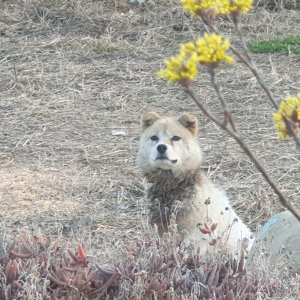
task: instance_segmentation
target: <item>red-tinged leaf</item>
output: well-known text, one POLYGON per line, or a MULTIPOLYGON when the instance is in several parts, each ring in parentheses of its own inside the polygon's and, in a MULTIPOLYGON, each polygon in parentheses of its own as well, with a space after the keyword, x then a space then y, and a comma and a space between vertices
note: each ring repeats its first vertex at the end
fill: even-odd
POLYGON ((63 282, 50 273, 49 272, 48 277, 50 280, 51 281, 56 284, 60 286, 65 286, 68 284, 64 282, 63 282))
POLYGON ((32 255, 32 253, 18 253, 13 250, 10 251, 10 256, 14 258, 16 257, 19 258, 29 259, 32 255))
POLYGON ((216 239, 211 239, 213 240, 209 241, 209 243, 211 246, 215 246, 217 244, 218 240, 216 239))
POLYGON ((66 272, 64 272, 64 269, 61 273, 61 277, 64 282, 69 282, 69 280, 70 278, 68 273, 66 272))
POLYGON ((232 290, 231 290, 227 293, 226 298, 226 300, 234 300, 235 298, 234 294, 232 290))
POLYGON ((133 256, 136 257, 140 255, 141 254, 131 248, 130 246, 125 245, 125 249, 133 256))
POLYGON ((55 241, 51 247, 51 255, 54 256, 55 256, 58 248, 58 241, 55 241))
POLYGON ((94 270, 90 270, 89 272, 86 280, 89 282, 92 281, 96 273, 96 271, 94 270))
POLYGON ((70 272, 75 272, 79 270, 79 269, 83 267, 81 265, 77 265, 73 267, 63 267, 63 270, 70 272))
POLYGON ((119 274, 115 273, 113 274, 112 274, 110 278, 106 281, 104 285, 97 289, 92 292, 93 295, 99 294, 101 292, 105 290, 110 287, 118 276, 118 275, 119 274))
POLYGON ((78 274, 74 277, 76 278, 72 281, 72 285, 78 288, 79 288, 81 287, 83 282, 80 274, 78 274))
POLYGON ((153 291, 157 292, 161 297, 163 295, 167 288, 167 282, 165 281, 161 282, 160 283, 158 279, 156 279, 151 281, 147 288, 148 291, 153 291))
POLYGON ((217 227, 217 223, 213 223, 210 228, 211 232, 214 232, 215 231, 217 227))
POLYGON ((22 253, 27 254, 32 253, 32 250, 24 243, 22 243, 22 248, 21 246, 22 253))
POLYGON ((48 237, 45 244, 45 247, 48 248, 50 247, 52 241, 50 237, 48 237))
POLYGON ((243 272, 245 263, 245 255, 244 250, 241 250, 241 256, 238 266, 238 272, 241 273, 243 272))
POLYGON ((238 272, 232 275, 233 278, 237 278, 241 276, 241 273, 238 272))
POLYGON ((39 254, 39 258, 40 262, 46 262, 47 258, 46 253, 43 252, 39 254))
POLYGON ((16 281, 15 280, 12 284, 12 287, 17 290, 24 290, 23 286, 19 283, 16 281))
POLYGON ((166 296, 166 300, 172 300, 172 296, 171 291, 167 291, 165 298, 166 296))
POLYGON ((41 247, 45 248, 46 242, 46 238, 44 234, 41 234, 38 238, 38 243, 41 247))
POLYGON ((73 254, 71 250, 68 249, 68 252, 71 257, 75 263, 79 263, 80 262, 78 258, 75 254, 73 254))
POLYGON ((10 252, 10 251, 14 249, 16 245, 16 241, 13 241, 13 242, 9 248, 8 251, 9 254, 10 252))
POLYGON ((110 276, 114 274, 115 272, 116 271, 108 268, 102 267, 97 264, 96 263, 96 268, 102 273, 105 275, 109 275, 110 276))
POLYGON ((8 256, 6 255, 2 256, 0 256, 0 262, 5 262, 3 261, 8 260, 8 256))
POLYGON ((205 227, 199 227, 199 230, 204 234, 210 234, 211 232, 211 230, 205 227))
POLYGON ((11 260, 9 260, 9 261, 5 268, 5 273, 4 271, 7 281, 7 282, 12 283, 17 279, 18 271, 18 267, 17 263, 15 259, 11 260))
POLYGON ((218 267, 218 265, 215 265, 211 271, 208 278, 207 282, 207 286, 210 287, 211 287, 215 277, 218 267))
POLYGON ((61 266, 64 270, 67 266, 67 265, 66 261, 65 256, 62 256, 61 259, 61 266))
POLYGON ((81 261, 85 261, 86 259, 86 255, 84 250, 82 244, 78 244, 77 249, 79 257, 81 261))

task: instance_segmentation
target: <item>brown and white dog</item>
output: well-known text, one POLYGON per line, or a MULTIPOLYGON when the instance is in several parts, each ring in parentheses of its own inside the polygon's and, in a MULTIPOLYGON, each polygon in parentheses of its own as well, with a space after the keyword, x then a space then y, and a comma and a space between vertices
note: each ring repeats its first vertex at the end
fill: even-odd
POLYGON ((202 253, 213 250, 215 246, 220 246, 232 251, 238 251, 246 242, 251 243, 250 239, 251 233, 249 229, 237 215, 231 207, 225 193, 214 186, 201 170, 202 160, 202 152, 197 138, 198 122, 195 116, 185 114, 175 117, 162 117, 153 111, 143 115, 142 124, 142 132, 137 159, 137 164, 152 185, 149 190, 149 198, 150 222, 157 225, 160 234, 168 230, 171 216, 175 216, 178 231, 182 234, 185 242, 194 242, 202 253))

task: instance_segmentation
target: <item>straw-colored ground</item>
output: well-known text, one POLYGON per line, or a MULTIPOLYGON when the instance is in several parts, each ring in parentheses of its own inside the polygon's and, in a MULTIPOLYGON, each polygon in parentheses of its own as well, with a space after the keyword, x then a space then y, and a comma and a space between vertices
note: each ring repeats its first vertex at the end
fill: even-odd
MULTIPOLYGON (((236 144, 200 114, 190 99, 176 86, 169 86, 155 76, 164 59, 177 51, 179 44, 196 37, 206 29, 182 11, 179 5, 166 0, 154 7, 129 5, 127 1, 58 0, 40 1, 30 0, 10 1, 0 3, 0 198, 1 231, 11 235, 24 230, 56 236, 84 241, 90 253, 102 259, 113 258, 119 246, 147 230, 146 195, 147 184, 134 164, 139 136, 141 114, 150 110, 172 115, 188 112, 199 116, 201 126, 199 136, 205 155, 204 169, 227 193, 245 221, 254 230, 273 214, 281 210, 277 198, 236 144), (115 130, 122 131, 127 135, 113 135, 115 130)), ((272 126, 272 105, 248 71, 238 62, 220 69, 218 78, 239 126, 253 151, 285 194, 300 208, 299 195, 299 158, 292 142, 282 142, 278 140, 272 126)), ((247 42, 267 38, 299 34, 300 10, 270 12, 261 8, 244 17, 243 31, 247 42)), ((295 94, 300 91, 300 57, 291 55, 255 55, 255 59, 277 100, 288 94, 295 94)), ((199 96, 216 114, 220 114, 220 108, 213 90, 209 85, 208 77, 203 68, 203 74, 195 86, 199 96)), ((219 28, 235 41, 233 26, 228 21, 218 20, 219 28)))

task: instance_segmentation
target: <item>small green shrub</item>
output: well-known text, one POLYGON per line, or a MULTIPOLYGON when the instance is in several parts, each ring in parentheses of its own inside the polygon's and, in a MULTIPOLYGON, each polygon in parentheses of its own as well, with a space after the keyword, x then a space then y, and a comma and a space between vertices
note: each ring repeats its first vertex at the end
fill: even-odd
POLYGON ((300 36, 292 36, 294 37, 290 37, 283 39, 276 39, 264 41, 259 42, 250 44, 249 48, 251 52, 256 53, 282 53, 286 54, 291 53, 298 55, 300 54, 300 36))

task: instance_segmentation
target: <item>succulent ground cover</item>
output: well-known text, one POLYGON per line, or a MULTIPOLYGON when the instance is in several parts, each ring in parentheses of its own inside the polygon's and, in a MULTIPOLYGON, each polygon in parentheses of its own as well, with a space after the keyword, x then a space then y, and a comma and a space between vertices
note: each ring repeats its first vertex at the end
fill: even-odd
POLYGON ((281 272, 281 277, 275 277, 266 272, 263 277, 245 269, 245 252, 234 258, 218 252, 205 257, 198 254, 192 249, 181 249, 177 242, 176 235, 168 234, 161 239, 146 236, 142 237, 124 248, 122 260, 115 264, 107 265, 101 265, 89 256, 81 244, 77 244, 74 249, 64 241, 53 240, 43 235, 37 237, 27 234, 22 234, 17 240, 2 242, 2 249, 0 255, 0 299, 136 299, 257 299, 271 299, 275 296, 283 295, 285 281, 281 281, 285 272, 281 272))

